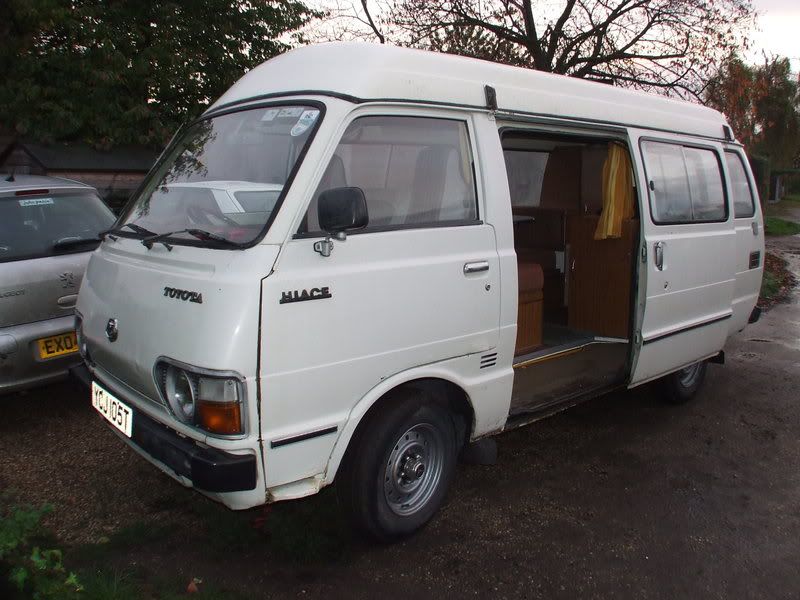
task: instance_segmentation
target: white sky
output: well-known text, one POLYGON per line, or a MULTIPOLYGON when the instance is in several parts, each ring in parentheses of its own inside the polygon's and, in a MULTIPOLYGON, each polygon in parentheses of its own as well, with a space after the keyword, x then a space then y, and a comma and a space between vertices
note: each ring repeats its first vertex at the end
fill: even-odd
POLYGON ((759 14, 756 31, 752 35, 753 47, 748 58, 755 62, 760 62, 762 49, 769 55, 774 54, 791 58, 793 71, 800 72, 800 0, 752 0, 754 7, 759 14))

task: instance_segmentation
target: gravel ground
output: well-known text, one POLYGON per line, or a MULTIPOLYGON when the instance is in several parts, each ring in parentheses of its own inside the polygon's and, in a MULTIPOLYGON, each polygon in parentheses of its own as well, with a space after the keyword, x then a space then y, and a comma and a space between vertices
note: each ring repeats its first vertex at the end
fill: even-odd
MULTIPOLYGON (((128 544, 107 545, 106 567, 135 570, 139 578, 154 579, 168 573, 186 582, 194 576, 249 597, 439 597, 450 594, 504 598, 628 597, 800 598, 800 456, 798 388, 800 380, 800 300, 796 291, 788 302, 777 305, 728 345, 726 366, 710 365, 705 388, 689 406, 669 407, 658 404, 649 388, 601 397, 532 426, 498 437, 499 459, 494 467, 461 466, 447 504, 431 525, 405 543, 377 548, 354 540, 337 525, 331 494, 259 511, 232 513, 177 485, 126 448, 91 409, 87 390, 69 383, 3 399, 4 418, 0 424, 0 488, 15 490, 22 501, 55 505, 49 524, 72 552, 137 527, 146 532, 128 544)), ((800 273, 800 238, 769 242, 800 273)))

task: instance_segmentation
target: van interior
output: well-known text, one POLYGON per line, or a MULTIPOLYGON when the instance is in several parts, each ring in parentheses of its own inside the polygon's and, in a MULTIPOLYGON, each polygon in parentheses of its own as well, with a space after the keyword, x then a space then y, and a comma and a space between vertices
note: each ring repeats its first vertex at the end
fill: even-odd
POLYGON ((501 134, 509 182, 514 224, 514 241, 518 265, 518 331, 514 358, 515 381, 511 413, 528 414, 619 383, 624 379, 629 359, 636 250, 638 246, 639 222, 635 187, 627 145, 612 139, 570 137, 508 129, 501 134))

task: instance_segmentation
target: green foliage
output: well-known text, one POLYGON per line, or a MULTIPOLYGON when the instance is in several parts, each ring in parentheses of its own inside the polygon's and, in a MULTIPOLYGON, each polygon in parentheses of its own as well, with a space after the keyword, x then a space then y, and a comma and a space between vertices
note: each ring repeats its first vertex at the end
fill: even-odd
POLYGON ((773 216, 767 216, 765 219, 765 231, 766 235, 775 236, 795 235, 800 233, 800 224, 773 216))
MULTIPOLYGON (((82 588, 75 573, 68 573, 63 566, 62 553, 59 549, 43 549, 38 543, 43 537, 41 518, 52 509, 48 506, 37 508, 27 508, 6 506, 5 502, 0 510, 0 573, 5 579, 8 594, 37 599, 56 598, 63 599, 78 598, 82 588)), ((4 585, 0 584, 0 594, 4 585)))
POLYGON ((201 112, 247 70, 290 47, 286 40, 316 14, 298 0, 149 0, 145 2, 126 2, 115 0, 5 0, 0 5, 0 70, 4 75, 0 93, 0 128, 42 141, 82 140, 102 149, 121 144, 162 145, 182 123, 201 112))
POLYGON ((709 81, 706 91, 706 102, 726 115, 737 137, 746 147, 748 151, 768 158, 773 169, 792 167, 800 162, 800 91, 797 77, 792 75, 789 60, 785 58, 773 58, 758 66, 747 65, 734 53, 709 81))

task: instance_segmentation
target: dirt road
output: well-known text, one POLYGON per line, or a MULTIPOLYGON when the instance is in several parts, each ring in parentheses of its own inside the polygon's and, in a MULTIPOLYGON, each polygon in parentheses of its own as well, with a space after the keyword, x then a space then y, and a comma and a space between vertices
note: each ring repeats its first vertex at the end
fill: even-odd
MULTIPOLYGON (((800 299, 796 291, 789 302, 778 305, 728 345, 726 366, 710 365, 705 389, 693 403, 679 408, 660 405, 649 389, 609 395, 532 426, 498 437, 499 461, 494 467, 461 466, 447 506, 429 527, 407 542, 388 547, 371 547, 352 539, 337 519, 333 494, 260 511, 235 514, 179 487, 125 448, 92 411, 86 391, 68 384, 4 400, 0 428, 0 487, 17 490, 22 500, 55 504, 50 523, 67 547, 67 562, 82 570, 101 569, 127 575, 147 588, 156 581, 177 591, 194 576, 228 594, 249 597, 399 598, 459 595, 506 598, 642 597, 797 598, 800 592, 800 299)), ((794 238, 779 243, 800 274, 800 242, 794 238)))

